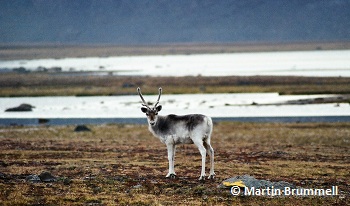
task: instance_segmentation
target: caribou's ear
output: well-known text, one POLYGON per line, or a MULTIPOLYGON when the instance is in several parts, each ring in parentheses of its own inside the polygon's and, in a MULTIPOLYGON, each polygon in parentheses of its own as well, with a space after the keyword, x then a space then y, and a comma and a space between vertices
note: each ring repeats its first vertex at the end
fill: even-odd
POLYGON ((143 107, 142 106, 141 110, 144 114, 145 113, 149 110, 147 108, 143 107))
POLYGON ((160 105, 156 107, 156 109, 158 112, 161 111, 162 107, 161 105, 160 105))

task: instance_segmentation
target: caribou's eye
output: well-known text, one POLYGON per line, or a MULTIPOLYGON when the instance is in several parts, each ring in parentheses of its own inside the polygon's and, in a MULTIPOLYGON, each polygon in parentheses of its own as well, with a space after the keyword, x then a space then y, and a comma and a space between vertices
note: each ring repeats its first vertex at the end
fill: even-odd
POLYGON ((149 113, 146 113, 146 116, 149 116, 149 113))
POLYGON ((155 113, 155 115, 158 115, 158 113, 155 113))

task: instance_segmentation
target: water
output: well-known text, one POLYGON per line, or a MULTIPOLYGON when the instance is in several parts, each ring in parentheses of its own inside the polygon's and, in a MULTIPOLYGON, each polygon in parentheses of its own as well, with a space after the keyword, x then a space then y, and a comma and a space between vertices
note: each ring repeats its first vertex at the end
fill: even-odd
MULTIPOLYGON (((138 56, 102 57, 55 59, 0 61, 0 69, 11 69, 21 67, 31 70, 35 70, 39 67, 51 68, 60 67, 63 71, 72 73, 81 71, 90 72, 96 74, 132 75, 171 76, 194 76, 263 75, 324 76, 350 76, 350 50, 344 50, 334 51, 303 51, 247 53, 178 55, 138 56)), ((280 105, 281 102, 309 98, 322 98, 328 95, 289 95, 281 96, 276 93, 267 93, 263 94, 213 94, 181 95, 163 95, 161 101, 163 108, 161 115, 173 113, 177 114, 202 113, 212 117, 217 121, 225 120, 232 121, 290 121, 295 122, 302 121, 349 121, 350 110, 349 104, 320 104, 298 105, 280 105), (259 104, 253 106, 253 102, 259 104)), ((39 119, 48 119, 50 124, 109 123, 145 123, 143 114, 140 110, 140 100, 137 94, 132 96, 100 97, 33 97, 11 98, 0 98, 0 125, 19 124, 38 124, 39 119), (24 102, 35 106, 32 112, 3 112, 8 108, 18 106, 24 102)), ((147 101, 155 101, 157 96, 145 96, 147 101)))
POLYGON ((263 75, 288 76, 286 75, 299 76, 337 76, 350 77, 350 50, 332 50, 330 51, 299 51, 277 52, 243 53, 217 54, 170 55, 103 57, 48 59, 21 60, 7 61, 0 61, 0 68, 4 68, 11 69, 21 67, 31 70, 35 70, 39 67, 51 68, 55 67, 59 67, 66 72, 88 71, 96 74, 133 75, 142 76, 146 75, 155 76, 195 76, 199 75, 206 76, 229 76, 233 75, 240 76, 263 75))
MULTIPOLYGON (((70 125, 93 124, 147 124, 146 118, 55 118, 47 119, 25 118, 0 118, 0 125, 6 126, 17 125, 29 125, 33 126, 40 125, 70 125), (45 123, 41 122, 45 119, 45 123)), ((320 122, 350 122, 350 116, 309 116, 301 117, 303 116, 296 117, 290 116, 288 117, 213 117, 213 122, 261 122, 281 122, 285 123, 320 122)))
MULTIPOLYGON (((294 122, 315 121, 349 121, 350 113, 350 105, 346 103, 337 104, 333 103, 323 104, 311 104, 293 105, 284 103, 291 100, 299 100, 332 97, 335 95, 280 95, 277 93, 242 93, 240 94, 194 94, 162 95, 160 103, 164 107, 160 114, 163 115, 174 113, 180 115, 197 113, 201 113, 212 117, 218 121, 290 121, 294 122)), ((15 124, 38 124, 40 120, 49 120, 48 124, 52 124, 107 123, 146 123, 145 116, 141 111, 141 102, 139 96, 135 94, 127 96, 104 96, 82 97, 67 96, 57 97, 32 97, 0 98, 0 124, 6 125, 15 124), (5 112, 6 109, 18 106, 24 103, 35 106, 32 112, 5 112)), ((157 95, 145 95, 146 101, 156 101, 157 95)))

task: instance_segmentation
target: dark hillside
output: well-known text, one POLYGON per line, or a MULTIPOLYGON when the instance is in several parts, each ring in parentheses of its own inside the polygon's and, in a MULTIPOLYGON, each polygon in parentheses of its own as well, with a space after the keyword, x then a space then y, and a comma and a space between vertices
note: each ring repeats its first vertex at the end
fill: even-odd
POLYGON ((99 1, 95 0, 44 0, 0 0, 0 43, 55 43, 84 44, 96 43, 119 44, 144 44, 202 42, 222 43, 227 42, 283 42, 306 41, 337 41, 350 40, 350 0, 281 0, 277 1, 263 0, 193 0, 189 1, 185 0, 172 1, 168 0, 118 0, 114 1, 110 0, 99 1))

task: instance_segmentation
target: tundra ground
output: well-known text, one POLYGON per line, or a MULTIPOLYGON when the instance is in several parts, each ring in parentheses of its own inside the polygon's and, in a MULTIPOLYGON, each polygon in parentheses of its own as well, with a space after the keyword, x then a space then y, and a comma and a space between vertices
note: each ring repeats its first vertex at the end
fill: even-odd
MULTIPOLYGON (((350 161, 350 123, 232 123, 222 122, 214 125, 212 144, 215 150, 216 180, 198 181, 201 164, 201 158, 197 148, 193 145, 178 145, 175 162, 176 179, 166 179, 167 167, 166 147, 150 134, 146 125, 88 125, 92 132, 73 132, 75 126, 0 127, 0 205, 175 205, 342 205, 350 204, 349 175, 350 161), (286 181, 304 188, 330 188, 337 185, 339 189, 339 196, 287 197, 236 197, 231 195, 230 190, 217 188, 223 179, 246 174, 259 179, 274 181, 286 181), (32 183, 25 180, 29 175, 41 173, 46 171, 57 177, 57 182, 41 183, 32 183)), ((207 160, 207 173, 209 164, 207 160)))

